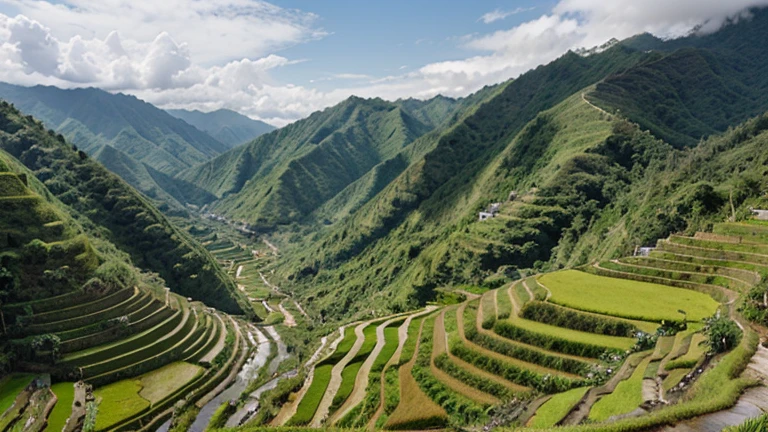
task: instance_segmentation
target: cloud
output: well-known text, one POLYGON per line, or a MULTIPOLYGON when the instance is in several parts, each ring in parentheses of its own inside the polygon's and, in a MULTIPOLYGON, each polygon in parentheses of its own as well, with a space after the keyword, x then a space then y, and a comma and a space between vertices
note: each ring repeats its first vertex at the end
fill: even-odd
POLYGON ((128 6, 116 0, 70 0, 70 6, 42 1, 15 0, 23 14, 12 18, 0 14, 0 80, 24 85, 43 84, 71 87, 93 86, 132 94, 163 108, 185 108, 209 111, 224 107, 281 126, 354 95, 390 99, 413 97, 426 98, 437 95, 464 96, 485 86, 513 78, 537 66, 552 61, 570 49, 597 46, 614 37, 620 39, 645 31, 667 38, 683 35, 695 28, 700 33, 715 31, 731 19, 745 17, 744 9, 768 4, 768 0, 647 0, 640 4, 633 0, 562 0, 548 13, 506 29, 457 38, 453 41, 469 53, 466 58, 398 69, 393 75, 374 77, 357 73, 337 73, 313 80, 332 82, 331 91, 280 81, 282 67, 311 67, 311 62, 274 54, 281 48, 325 35, 314 26, 315 15, 288 10, 257 0, 135 1, 128 6))
POLYGON ((483 21, 483 23, 488 24, 501 20, 503 20, 510 16, 535 9, 534 7, 525 8, 519 7, 518 8, 511 10, 506 11, 499 9, 486 13, 479 18, 478 21, 483 21))
POLYGON ((14 6, 20 14, 44 24, 50 28, 54 37, 64 41, 79 35, 83 39, 104 39, 115 30, 127 41, 151 41, 161 32, 166 32, 176 40, 187 44, 191 56, 197 63, 210 65, 234 59, 260 57, 286 47, 325 36, 325 31, 315 27, 316 15, 292 9, 285 9, 260 0, 131 0, 70 0, 66 3, 35 0, 0 0, 14 6))

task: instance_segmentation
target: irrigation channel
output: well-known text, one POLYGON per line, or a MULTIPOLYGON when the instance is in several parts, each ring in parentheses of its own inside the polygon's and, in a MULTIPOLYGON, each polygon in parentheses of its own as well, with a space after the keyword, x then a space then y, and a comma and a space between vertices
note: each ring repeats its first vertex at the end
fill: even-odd
MULTIPOLYGON (((263 328, 277 344, 278 354, 267 366, 267 360, 271 353, 271 345, 269 340, 256 326, 251 326, 251 330, 256 336, 257 347, 254 353, 239 372, 234 383, 202 407, 198 415, 189 430, 193 432, 204 432, 210 421, 212 416, 222 403, 238 399, 251 381, 258 377, 260 370, 266 365, 270 376, 275 373, 280 363, 289 357, 286 347, 282 341, 278 332, 272 326, 263 328)), ((248 404, 253 403, 253 396, 257 394, 255 410, 258 406, 258 395, 276 386, 279 379, 290 375, 285 374, 272 380, 252 393, 248 404)), ((235 415, 239 415, 241 420, 249 414, 249 410, 240 410, 235 415)))

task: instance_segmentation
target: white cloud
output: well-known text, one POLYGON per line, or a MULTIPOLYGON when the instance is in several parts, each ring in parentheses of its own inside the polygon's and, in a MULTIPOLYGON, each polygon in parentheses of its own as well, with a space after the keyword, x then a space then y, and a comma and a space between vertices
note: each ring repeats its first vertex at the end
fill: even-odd
POLYGON ((511 10, 506 11, 499 9, 486 13, 479 18, 478 21, 483 21, 483 23, 488 24, 501 20, 505 19, 510 16, 535 9, 534 7, 526 8, 518 7, 518 8, 511 10))
POLYGON ((104 39, 115 30, 128 41, 152 41, 159 33, 166 32, 176 40, 186 43, 194 62, 209 65, 233 59, 261 57, 281 48, 324 36, 324 31, 314 27, 317 17, 313 14, 279 7, 261 0, 85 0, 68 0, 66 4, 51 1, 29 0, 0 0, 14 6, 20 14, 42 23, 52 29, 52 35, 61 40, 68 40, 76 35, 84 39, 104 39))
POLYGON ((258 0, 172 0, 160 1, 136 0, 128 6, 116 0, 70 0, 71 8, 43 1, 15 0, 23 15, 12 18, 0 14, 0 80, 26 85, 45 84, 64 87, 91 86, 130 93, 164 108, 185 108, 207 110, 229 108, 280 126, 336 103, 353 94, 363 97, 381 97, 392 100, 405 97, 463 96, 489 84, 501 82, 554 59, 571 49, 599 45, 613 37, 621 39, 645 31, 664 37, 679 36, 700 25, 700 32, 715 31, 730 17, 737 17, 749 6, 768 5, 768 0, 647 0, 640 5, 635 0, 561 0, 550 13, 507 29, 455 39, 457 44, 474 54, 463 59, 439 62, 412 68, 400 67, 395 75, 376 77, 355 73, 336 73, 313 81, 332 81, 337 88, 327 91, 281 82, 279 70, 304 61, 273 54, 279 48, 321 36, 323 32, 312 27, 316 16, 280 8, 258 0))

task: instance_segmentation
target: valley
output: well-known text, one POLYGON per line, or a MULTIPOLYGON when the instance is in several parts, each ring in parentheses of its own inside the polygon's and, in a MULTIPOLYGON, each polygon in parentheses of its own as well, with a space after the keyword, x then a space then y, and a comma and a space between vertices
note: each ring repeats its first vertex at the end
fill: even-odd
POLYGON ((768 9, 755 9, 717 30, 664 39, 644 33, 591 50, 570 50, 553 61, 463 97, 391 99, 352 97, 278 128, 226 109, 207 112, 158 108, 133 96, 101 90, 0 85, 0 432, 394 430, 667 432, 760 430, 768 420, 768 79, 768 9))

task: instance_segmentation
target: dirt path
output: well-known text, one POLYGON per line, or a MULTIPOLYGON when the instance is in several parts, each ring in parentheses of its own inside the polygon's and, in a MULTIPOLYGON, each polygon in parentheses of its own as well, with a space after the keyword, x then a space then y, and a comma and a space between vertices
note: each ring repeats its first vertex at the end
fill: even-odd
POLYGON ((517 303, 514 296, 513 291, 519 282, 514 284, 513 284, 507 289, 506 290, 506 295, 508 295, 510 302, 512 306, 512 316, 519 316, 520 308, 520 307, 517 303))
POLYGON ((539 281, 537 280, 536 279, 536 283, 546 291, 547 293, 545 298, 544 301, 549 301, 552 296, 552 293, 550 289, 539 281))
MULTIPOLYGON (((434 377, 450 388, 462 395, 481 404, 495 405, 500 402, 498 398, 474 388, 451 376, 436 366, 435 361, 436 357, 448 351, 448 344, 447 335, 445 331, 444 318, 447 309, 443 309, 436 318, 433 333, 433 349, 431 355, 430 370, 434 377)), ((454 309, 449 310, 454 311, 454 309)))
POLYGON ((526 291, 529 297, 529 301, 531 301, 535 299, 535 296, 533 292, 529 287, 525 278, 522 282, 522 284, 526 291))
POLYGON ((342 371, 359 352, 364 342, 364 338, 363 330, 369 325, 370 321, 359 324, 355 328, 356 341, 344 358, 334 365, 331 371, 331 379, 312 420, 309 426, 317 428, 321 426, 328 416, 329 410, 342 382, 342 371))
POLYGON ((428 306, 425 310, 408 316, 398 330, 398 346, 392 356, 386 364, 381 373, 380 388, 380 398, 379 407, 372 417, 368 425, 368 429, 372 431, 375 430, 375 425, 377 421, 382 415, 384 410, 385 390, 385 375, 388 369, 399 362, 403 348, 407 338, 408 329, 412 320, 427 314, 438 308, 435 306, 428 306))
MULTIPOLYGON (((283 426, 289 419, 295 415, 299 404, 305 395, 312 383, 315 363, 311 363, 304 383, 301 389, 296 394, 292 401, 290 401, 283 405, 277 416, 273 419, 270 425, 275 426, 283 426)), ((344 339, 346 326, 339 327, 339 337, 332 342, 330 346, 330 353, 334 352, 340 342, 344 339)), ((320 349, 315 353, 319 358, 320 354, 320 349)), ((316 357, 314 354, 310 360, 316 357)))
MULTIPOLYGON (((455 356, 451 353, 449 344, 446 341, 446 352, 450 360, 459 367, 469 372, 486 378, 487 379, 498 382, 511 390, 515 392, 524 392, 530 390, 529 388, 519 385, 479 368, 474 365, 463 360, 455 356)), ((463 342, 467 340, 464 335, 463 327, 459 334, 463 342)), ((463 309, 460 307, 451 313, 459 313, 460 310, 463 315, 463 309)), ((461 321, 459 321, 457 316, 457 327, 459 322, 463 323, 463 317, 461 321)))
MULTIPOLYGON (((684 275, 695 275, 705 277, 718 276, 729 280, 734 281, 738 284, 749 284, 746 281, 729 276, 720 274, 712 274, 706 273, 675 270, 671 270, 659 267, 653 267, 645 265, 634 264, 622 261, 618 259, 613 259, 609 261, 618 265, 634 268, 650 270, 654 271, 672 273, 672 272, 684 275)), ((737 291, 737 288, 728 286, 722 288, 737 291)), ((722 286, 720 285, 711 285, 714 286, 722 286)), ((659 278, 663 276, 655 276, 659 278)), ((695 284, 699 282, 691 282, 695 284)))
POLYGON ((700 431, 709 432, 721 431, 725 427, 737 425, 749 418, 756 417, 768 412, 768 371, 768 349, 759 344, 757 351, 742 374, 743 377, 756 379, 763 384, 745 391, 734 406, 728 409, 711 413, 682 422, 675 425, 658 429, 657 432, 696 432, 700 431))
POLYGON ((395 320, 400 319, 400 317, 396 317, 388 320, 381 324, 376 329, 376 335, 377 341, 375 346, 367 358, 362 365, 356 377, 354 388, 347 399, 342 405, 330 418, 328 424, 332 425, 344 417, 349 411, 362 402, 366 395, 366 390, 368 385, 370 372, 373 364, 383 348, 386 342, 384 334, 384 329, 395 320))
POLYGON ((310 320, 310 318, 303 308, 302 307, 295 299, 291 298, 291 300, 302 315, 308 320, 310 320))
POLYGON ((612 117, 612 115, 603 109, 595 105, 588 101, 585 97, 585 93, 582 93, 581 96, 582 100, 588 105, 594 109, 607 116, 612 117))
MULTIPOLYGON (((578 376, 550 369, 531 363, 521 361, 487 349, 468 340, 464 331, 464 313, 467 303, 463 303, 457 311, 457 328, 460 339, 465 345, 474 351, 489 357, 495 358, 502 361, 515 364, 520 367, 530 370, 545 374, 549 374, 574 378, 578 378, 578 376)), ((478 318, 481 319, 482 315, 478 307, 478 318)), ((484 330, 480 324, 477 330, 484 330)))
POLYGON ((561 424, 566 425, 576 425, 581 423, 588 416, 592 406, 602 396, 613 392, 617 385, 622 381, 629 378, 632 374, 635 368, 634 363, 640 364, 646 353, 635 353, 629 356, 613 377, 600 387, 591 388, 579 404, 562 420, 561 424))
POLYGON ((262 238, 263 243, 270 248, 275 255, 277 255, 279 254, 279 250, 275 245, 270 242, 265 238, 262 238))
POLYGON ((284 324, 289 327, 296 327, 296 321, 293 315, 283 306, 282 301, 278 306, 281 312, 284 316, 284 324))
POLYGON ((456 292, 462 294, 466 296, 467 301, 470 301, 478 298, 481 297, 480 295, 463 290, 456 290, 456 292))
POLYGON ((269 282, 261 271, 259 271, 259 273, 260 277, 265 285, 271 289, 279 293, 280 291, 279 287, 269 282))
POLYGON ((262 304, 269 314, 275 312, 273 308, 270 306, 266 300, 262 300, 262 304))

